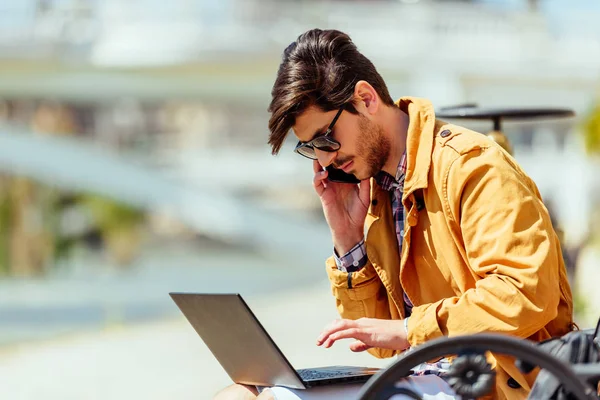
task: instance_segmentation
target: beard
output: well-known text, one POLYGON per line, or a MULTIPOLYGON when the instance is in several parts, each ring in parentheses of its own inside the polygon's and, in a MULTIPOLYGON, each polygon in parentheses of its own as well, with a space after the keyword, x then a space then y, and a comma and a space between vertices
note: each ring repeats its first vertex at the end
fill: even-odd
POLYGON ((357 178, 363 180, 374 176, 382 170, 390 155, 391 149, 391 143, 384 133, 383 128, 375 123, 370 121, 364 116, 360 114, 359 123, 359 127, 360 133, 359 140, 357 144, 357 156, 364 159, 366 166, 365 171, 358 171, 355 174, 357 178))

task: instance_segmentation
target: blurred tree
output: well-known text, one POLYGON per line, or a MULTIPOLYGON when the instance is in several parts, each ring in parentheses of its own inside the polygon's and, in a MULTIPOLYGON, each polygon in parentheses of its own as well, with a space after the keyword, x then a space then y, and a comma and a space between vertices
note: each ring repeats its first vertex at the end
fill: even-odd
MULTIPOLYGON (((130 263, 138 252, 141 235, 141 226, 145 216, 143 212, 116 201, 89 193, 81 194, 66 193, 58 189, 24 177, 0 174, 0 275, 27 276, 44 275, 51 268, 61 265, 60 261, 71 258, 74 250, 81 248, 104 250, 115 264, 124 265, 130 263)), ((0 121, 28 125, 33 132, 48 135, 77 135, 83 132, 83 125, 73 106, 56 101, 43 100, 39 101, 24 101, 19 104, 0 100, 0 121)))
POLYGON ((111 259, 119 265, 126 265, 130 263, 137 254, 141 237, 141 233, 140 228, 145 219, 145 213, 132 207, 107 198, 96 195, 86 194, 81 197, 81 203, 87 207, 92 213, 95 223, 99 230, 107 252, 111 259))
POLYGON ((41 275, 49 265, 48 261, 52 258, 53 246, 52 233, 47 223, 45 203, 47 202, 48 188, 23 177, 11 177, 8 181, 7 201, 10 215, 8 246, 8 256, 10 272, 12 275, 23 276, 41 275))
POLYGON ((9 194, 8 190, 10 181, 8 177, 0 176, 0 276, 10 274, 10 253, 9 249, 10 237, 10 232, 12 224, 12 203, 9 198, 9 194))
POLYGON ((592 110, 588 117, 585 121, 583 127, 583 131, 585 147, 588 155, 594 155, 592 154, 600 155, 600 102, 598 102, 592 110))

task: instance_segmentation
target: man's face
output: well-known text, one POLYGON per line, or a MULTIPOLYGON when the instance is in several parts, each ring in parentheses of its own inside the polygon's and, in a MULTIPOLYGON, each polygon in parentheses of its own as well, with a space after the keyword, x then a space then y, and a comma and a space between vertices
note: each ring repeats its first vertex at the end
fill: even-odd
MULTIPOLYGON (((336 168, 342 169, 346 172, 353 174, 359 179, 363 180, 374 176, 383 168, 390 154, 390 142, 385 135, 382 127, 362 114, 356 115, 343 110, 332 131, 331 137, 339 142, 341 146, 337 152, 326 152, 315 149, 320 165, 325 167, 331 164, 336 168)), ((317 107, 311 106, 297 118, 293 130, 297 138, 302 142, 306 142, 324 133, 338 110, 326 112, 321 111, 317 107)))

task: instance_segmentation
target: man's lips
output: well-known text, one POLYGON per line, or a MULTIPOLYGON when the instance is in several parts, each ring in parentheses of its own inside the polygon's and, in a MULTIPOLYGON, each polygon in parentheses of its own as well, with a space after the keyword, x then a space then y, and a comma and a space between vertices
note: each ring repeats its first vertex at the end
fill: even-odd
POLYGON ((350 160, 339 168, 340 169, 347 173, 349 173, 351 166, 352 168, 353 162, 354 161, 350 160))

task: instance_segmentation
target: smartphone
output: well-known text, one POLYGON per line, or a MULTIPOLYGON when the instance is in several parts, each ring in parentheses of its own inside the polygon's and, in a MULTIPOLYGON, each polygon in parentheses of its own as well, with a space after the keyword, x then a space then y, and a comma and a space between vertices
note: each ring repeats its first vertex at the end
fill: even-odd
POLYGON ((331 165, 326 167, 326 169, 328 172, 328 180, 332 182, 357 184, 360 183, 360 180, 356 178, 353 174, 349 174, 339 169, 334 168, 331 165))

